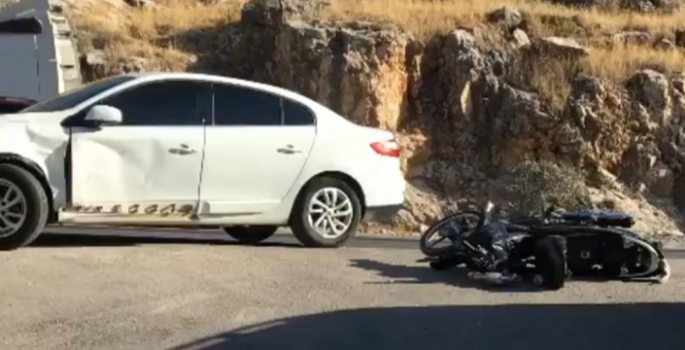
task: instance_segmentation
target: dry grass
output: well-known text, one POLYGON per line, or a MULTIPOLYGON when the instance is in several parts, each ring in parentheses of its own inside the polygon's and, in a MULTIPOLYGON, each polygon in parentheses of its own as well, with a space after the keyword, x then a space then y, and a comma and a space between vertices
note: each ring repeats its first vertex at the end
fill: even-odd
POLYGON ((591 56, 584 61, 584 68, 591 74, 616 82, 622 82, 638 69, 649 68, 668 74, 677 73, 685 71, 685 59, 682 51, 677 50, 671 51, 661 51, 635 46, 624 46, 611 49, 595 48, 592 52, 591 56))
MULTIPOLYGON (((615 11, 583 10, 531 0, 332 0, 332 5, 322 16, 326 18, 346 21, 363 19, 389 22, 396 24, 420 38, 425 38, 452 30, 459 25, 481 25, 485 14, 504 5, 512 6, 529 15, 532 20, 531 29, 533 35, 578 35, 576 22, 590 28, 589 34, 595 36, 627 29, 643 28, 653 33, 672 34, 674 29, 685 23, 685 11, 667 16, 650 15, 615 11), (553 21, 538 20, 546 16, 560 19, 553 21)), ((211 27, 238 20, 240 15, 240 9, 247 0, 233 0, 210 6, 198 6, 196 0, 158 0, 160 9, 128 9, 124 11, 104 8, 104 5, 83 8, 75 13, 73 20, 83 34, 86 50, 91 46, 106 49, 124 57, 136 54, 143 55, 163 56, 163 50, 171 51, 170 55, 182 54, 177 48, 155 46, 159 39, 181 33, 190 29, 211 27)), ((584 69, 592 74, 618 82, 623 80, 639 67, 656 67, 668 72, 683 70, 685 62, 682 51, 664 52, 642 47, 622 47, 612 48, 594 47, 590 56, 583 61, 584 69)), ((549 73, 540 75, 535 85, 543 89, 551 85, 555 90, 565 89, 546 79, 558 80, 558 67, 552 67, 549 73)))
POLYGON ((119 38, 124 39, 130 38, 151 41, 165 35, 174 34, 192 29, 210 27, 237 20, 240 16, 240 9, 247 0, 233 0, 210 6, 198 6, 197 1, 189 0, 159 0, 160 8, 156 9, 149 9, 141 8, 121 10, 101 4, 82 7, 73 13, 73 20, 80 31, 95 33, 115 39, 119 38))
POLYGON ((425 37, 454 29, 458 25, 471 25, 481 22, 486 13, 506 5, 514 7, 520 11, 528 13, 533 16, 557 16, 570 18, 577 16, 586 23, 600 25, 604 28, 615 31, 624 28, 648 28, 653 31, 670 31, 681 26, 685 18, 685 13, 681 13, 671 16, 664 16, 640 14, 627 12, 608 12, 596 10, 581 10, 541 1, 527 0, 462 0, 454 1, 432 0, 335 0, 327 15, 333 18, 348 20, 362 18, 368 18, 386 21, 397 24, 421 37, 425 37))
POLYGON ((129 57, 151 58, 160 62, 157 66, 175 70, 184 69, 189 54, 169 45, 169 41, 164 39, 195 29, 209 28, 236 21, 240 18, 240 9, 247 0, 233 0, 210 6, 198 6, 196 0, 158 0, 159 9, 117 9, 106 4, 86 5, 79 8, 72 14, 72 20, 78 30, 81 49, 86 51, 93 48, 103 49, 112 61, 122 61, 129 57), (160 47, 159 42, 167 42, 166 46, 160 47))

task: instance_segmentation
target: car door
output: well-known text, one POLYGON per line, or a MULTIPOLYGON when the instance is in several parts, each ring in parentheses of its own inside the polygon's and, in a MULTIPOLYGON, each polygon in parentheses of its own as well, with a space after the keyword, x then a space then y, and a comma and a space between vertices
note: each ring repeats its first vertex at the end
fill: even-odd
POLYGON ((122 112, 123 123, 116 125, 107 125, 96 128, 81 126, 72 127, 71 144, 71 176, 72 202, 75 209, 86 212, 102 212, 123 215, 189 215, 197 208, 199 184, 203 153, 204 132, 203 113, 211 108, 210 84, 185 80, 167 80, 150 82, 127 89, 97 103, 117 108, 122 112))
POLYGON ((213 124, 206 129, 206 152, 203 167, 200 196, 202 202, 208 204, 210 214, 246 214, 263 212, 278 204, 287 194, 303 167, 313 143, 316 131, 314 116, 305 106, 271 93, 251 88, 225 84, 213 84, 213 124))

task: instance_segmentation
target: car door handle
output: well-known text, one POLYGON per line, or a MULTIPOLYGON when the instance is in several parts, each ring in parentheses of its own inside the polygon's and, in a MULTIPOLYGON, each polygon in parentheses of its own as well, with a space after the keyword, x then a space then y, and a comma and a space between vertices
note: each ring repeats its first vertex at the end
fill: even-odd
POLYGON ((277 149, 277 150, 279 153, 290 154, 299 153, 302 151, 294 149, 295 148, 291 145, 287 145, 286 147, 282 147, 277 149))
POLYGON ((185 144, 181 144, 179 148, 171 148, 167 151, 172 154, 184 155, 193 154, 197 152, 196 150, 189 148, 189 146, 185 144))

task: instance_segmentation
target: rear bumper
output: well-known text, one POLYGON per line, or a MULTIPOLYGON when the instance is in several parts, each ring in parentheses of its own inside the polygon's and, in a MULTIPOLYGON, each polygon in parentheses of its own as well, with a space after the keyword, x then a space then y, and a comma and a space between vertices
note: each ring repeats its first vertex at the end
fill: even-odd
POLYGON ((369 207, 366 210, 363 219, 364 222, 373 221, 387 221, 391 219, 399 212, 402 207, 401 203, 394 205, 389 205, 369 207))
POLYGON ((406 183, 399 171, 388 176, 381 174, 376 175, 367 180, 360 183, 364 191, 365 201, 367 208, 376 208, 396 206, 401 206, 405 201, 405 197, 406 183))

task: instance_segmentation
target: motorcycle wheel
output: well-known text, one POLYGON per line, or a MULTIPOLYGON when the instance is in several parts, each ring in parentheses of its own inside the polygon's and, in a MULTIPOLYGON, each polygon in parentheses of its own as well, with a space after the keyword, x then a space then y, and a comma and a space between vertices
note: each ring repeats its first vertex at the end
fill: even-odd
POLYGON ((473 211, 467 212, 460 212, 446 217, 438 221, 429 227, 422 235, 420 241, 420 250, 427 256, 435 257, 451 253, 455 251, 454 239, 458 236, 464 236, 470 234, 475 230, 480 217, 480 213, 473 211), (437 244, 448 240, 447 245, 438 247, 437 244), (455 237, 450 237, 450 234, 454 234, 454 230, 459 230, 455 237), (439 237, 433 242, 430 240, 436 237, 439 237))
POLYGON ((535 249, 535 257, 536 273, 541 279, 540 284, 545 288, 549 290, 558 290, 564 287, 566 277, 568 268, 566 258, 566 242, 564 238, 556 235, 541 238, 536 242, 535 249))

